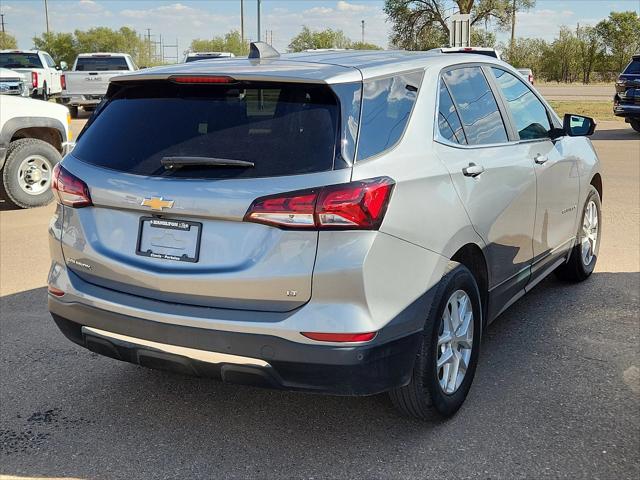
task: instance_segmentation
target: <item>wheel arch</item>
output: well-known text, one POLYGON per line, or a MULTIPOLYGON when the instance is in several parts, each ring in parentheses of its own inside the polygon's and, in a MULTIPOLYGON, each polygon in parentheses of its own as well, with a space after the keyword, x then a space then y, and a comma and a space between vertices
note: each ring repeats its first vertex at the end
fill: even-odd
POLYGON ((590 186, 591 185, 597 190, 600 197, 600 201, 602 202, 603 196, 603 191, 602 178, 600 174, 601 173, 596 173, 592 178, 590 182, 590 186))
POLYGON ((455 254, 451 257, 451 260, 460 263, 470 270, 477 282, 482 303, 483 315, 483 323, 486 324, 487 320, 489 289, 489 272, 486 258, 481 248, 476 243, 467 243, 458 249, 455 254))
POLYGON ((66 133, 64 125, 58 120, 54 118, 44 117, 15 117, 6 122, 0 134, 0 144, 6 144, 7 146, 14 141, 23 138, 36 138, 42 140, 51 145, 60 153, 62 154, 66 133))

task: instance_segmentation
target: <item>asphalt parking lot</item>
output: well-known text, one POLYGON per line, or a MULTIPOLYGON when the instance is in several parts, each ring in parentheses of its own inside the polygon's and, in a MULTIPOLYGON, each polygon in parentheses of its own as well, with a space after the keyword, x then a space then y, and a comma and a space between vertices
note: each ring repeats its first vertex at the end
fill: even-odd
POLYGON ((0 476, 115 479, 124 478, 487 478, 639 478, 640 437, 640 138, 629 126, 619 122, 601 122, 593 140, 604 166, 604 233, 596 273, 581 285, 566 285, 550 277, 512 307, 488 328, 474 385, 462 410, 450 421, 423 423, 399 417, 387 397, 341 398, 263 390, 149 370, 98 356, 69 343, 59 332, 46 312, 46 275, 48 267, 47 226, 52 207, 23 211, 5 209, 0 216, 0 476))

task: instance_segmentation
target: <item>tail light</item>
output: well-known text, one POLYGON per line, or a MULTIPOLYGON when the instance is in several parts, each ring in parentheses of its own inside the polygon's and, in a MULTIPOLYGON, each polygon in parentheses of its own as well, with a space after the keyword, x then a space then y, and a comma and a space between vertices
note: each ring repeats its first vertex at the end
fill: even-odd
POLYGON ((61 88, 64 90, 66 90, 66 80, 65 75, 61 75, 60 79, 61 83, 61 88))
POLYGON ((244 218, 245 221, 267 224, 289 229, 354 229, 377 230, 382 223, 395 182, 386 176, 371 179, 307 190, 284 193, 256 199, 249 208, 244 218))
POLYGON ((169 80, 176 83, 195 84, 225 84, 234 83, 237 81, 233 78, 228 76, 213 76, 207 75, 201 76, 186 75, 182 76, 173 76, 169 77, 169 80))
POLYGON ((328 342, 367 342, 372 340, 376 336, 377 332, 357 333, 331 333, 309 332, 301 332, 302 335, 312 340, 328 342))
POLYGON ((529 74, 528 77, 529 83, 533 85, 534 81, 533 79, 533 75, 529 74))
POLYGON ((34 88, 38 88, 38 76, 37 72, 33 71, 31 73, 32 87, 34 88))
POLYGON ((52 190, 61 204, 72 207, 79 208, 93 205, 90 195, 88 187, 84 182, 69 172, 59 164, 55 165, 53 172, 52 190))

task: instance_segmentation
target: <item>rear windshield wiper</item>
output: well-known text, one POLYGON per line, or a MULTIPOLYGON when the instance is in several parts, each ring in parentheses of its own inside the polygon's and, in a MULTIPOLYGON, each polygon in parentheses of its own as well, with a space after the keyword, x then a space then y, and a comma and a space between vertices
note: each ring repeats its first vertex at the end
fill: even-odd
POLYGON ((254 162, 239 160, 210 157, 186 156, 171 156, 161 158, 161 163, 166 170, 173 170, 184 167, 233 167, 248 168, 255 167, 254 162))

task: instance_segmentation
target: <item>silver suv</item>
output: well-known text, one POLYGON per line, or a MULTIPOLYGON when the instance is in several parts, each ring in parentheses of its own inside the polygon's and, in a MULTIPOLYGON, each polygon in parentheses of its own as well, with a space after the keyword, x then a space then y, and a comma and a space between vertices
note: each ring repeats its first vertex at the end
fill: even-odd
POLYGON ((390 391, 394 403, 405 413, 419 418, 454 415, 468 393, 478 361, 482 333, 486 325, 551 272, 571 281, 585 280, 594 269, 599 247, 602 183, 598 158, 588 138, 596 124, 589 118, 568 114, 562 122, 540 95, 508 64, 487 56, 434 52, 317 52, 281 56, 263 44, 253 45, 249 58, 196 62, 146 70, 112 79, 108 95, 55 173, 54 189, 59 203, 50 227, 52 264, 49 275, 49 308, 57 325, 69 339, 95 352, 124 361, 238 383, 343 395, 367 395, 390 391))

